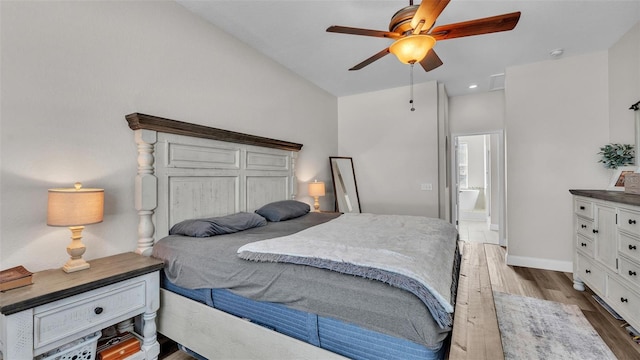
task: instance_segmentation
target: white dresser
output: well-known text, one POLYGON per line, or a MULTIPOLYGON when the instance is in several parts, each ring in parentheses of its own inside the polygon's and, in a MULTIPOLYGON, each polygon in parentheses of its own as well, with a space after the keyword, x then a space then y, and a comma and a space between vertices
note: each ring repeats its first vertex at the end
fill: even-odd
POLYGON ((598 190, 569 190, 574 196, 574 238, 575 242, 574 263, 574 288, 583 292, 585 284, 635 328, 640 330, 640 195, 627 194, 622 192, 598 190))

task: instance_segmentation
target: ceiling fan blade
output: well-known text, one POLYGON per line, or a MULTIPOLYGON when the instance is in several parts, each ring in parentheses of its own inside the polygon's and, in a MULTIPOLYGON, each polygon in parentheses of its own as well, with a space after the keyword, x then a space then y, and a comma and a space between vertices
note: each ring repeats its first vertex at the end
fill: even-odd
POLYGON ((444 63, 442 61, 432 48, 421 62, 420 60, 420 64, 426 72, 428 72, 435 69, 443 64, 444 63))
POLYGON ((358 64, 349 69, 349 71, 352 71, 361 69, 366 66, 372 63, 389 54, 389 48, 386 48, 358 64))
POLYGON ((425 22, 422 26, 421 30, 428 30, 434 25, 437 18, 448 4, 450 0, 423 0, 417 10, 412 19, 411 24, 412 29, 416 29, 421 22, 425 22))
POLYGON ((429 34, 434 37, 437 41, 462 37, 512 30, 518 23, 521 13, 519 12, 512 13, 468 21, 435 27, 429 34))
POLYGON ((341 26, 337 26, 333 25, 326 29, 327 32, 341 33, 346 34, 369 36, 376 37, 397 39, 403 36, 396 33, 378 30, 373 30, 357 28, 341 26))

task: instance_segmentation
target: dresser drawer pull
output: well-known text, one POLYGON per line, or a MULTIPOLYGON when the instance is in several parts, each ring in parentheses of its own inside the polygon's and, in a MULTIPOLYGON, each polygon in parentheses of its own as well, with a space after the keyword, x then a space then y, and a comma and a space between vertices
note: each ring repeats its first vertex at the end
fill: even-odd
POLYGON ((585 206, 580 206, 580 208, 579 206, 580 210, 585 210, 585 206))
POLYGON ((598 233, 598 230, 594 229, 591 231, 595 234, 598 233))
POLYGON ((637 276, 637 273, 634 271, 629 270, 628 273, 630 276, 637 276))
POLYGON ((582 223, 581 228, 585 229, 583 228, 587 228, 587 225, 583 224, 582 223))
POLYGON ((629 219, 628 222, 630 225, 636 224, 636 220, 629 219))
POLYGON ((587 269, 584 271, 588 274, 592 273, 591 272, 591 270, 587 269))
POLYGON ((626 298, 621 297, 620 300, 621 302, 626 303, 624 302, 628 303, 628 299, 626 298))
POLYGON ((629 250, 636 250, 637 248, 637 246, 635 245, 628 245, 629 250))
POLYGON ((581 242, 581 246, 583 247, 586 247, 587 245, 587 244, 583 242, 582 244, 581 242))
POLYGON ((104 309, 101 307, 97 307, 94 309, 94 313, 97 315, 101 314, 102 313, 104 309))

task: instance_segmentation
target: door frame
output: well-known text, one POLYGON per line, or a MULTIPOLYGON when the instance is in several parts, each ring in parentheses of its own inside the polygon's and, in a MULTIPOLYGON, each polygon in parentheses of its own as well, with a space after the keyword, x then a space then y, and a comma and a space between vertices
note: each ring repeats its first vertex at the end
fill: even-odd
MULTIPOLYGON (((498 135, 497 178, 498 189, 490 189, 491 193, 497 191, 498 199, 498 240, 500 246, 507 246, 506 227, 506 206, 505 155, 504 130, 495 130, 493 131, 463 133, 451 133, 452 140, 450 144, 451 164, 451 215, 452 223, 458 227, 459 213, 459 184, 458 161, 457 150, 458 138, 464 136, 487 135, 498 135)), ((491 209, 491 217, 495 214, 495 209, 491 209)))

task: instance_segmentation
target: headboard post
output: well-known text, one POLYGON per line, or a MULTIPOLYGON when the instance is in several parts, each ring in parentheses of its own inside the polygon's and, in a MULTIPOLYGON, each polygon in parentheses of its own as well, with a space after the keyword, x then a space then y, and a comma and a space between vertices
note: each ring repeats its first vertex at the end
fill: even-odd
POLYGON ((154 169, 154 145, 157 140, 157 132, 152 130, 140 129, 134 131, 137 145, 138 155, 137 159, 138 165, 138 170, 135 182, 135 207, 138 212, 139 219, 138 230, 138 243, 135 252, 149 257, 154 241, 154 237, 155 229, 152 217, 157 206, 157 180, 154 169))
POLYGON ((298 153, 292 150, 291 155, 291 168, 292 174, 290 184, 290 195, 292 200, 295 200, 297 196, 297 184, 296 167, 295 169, 298 153))

